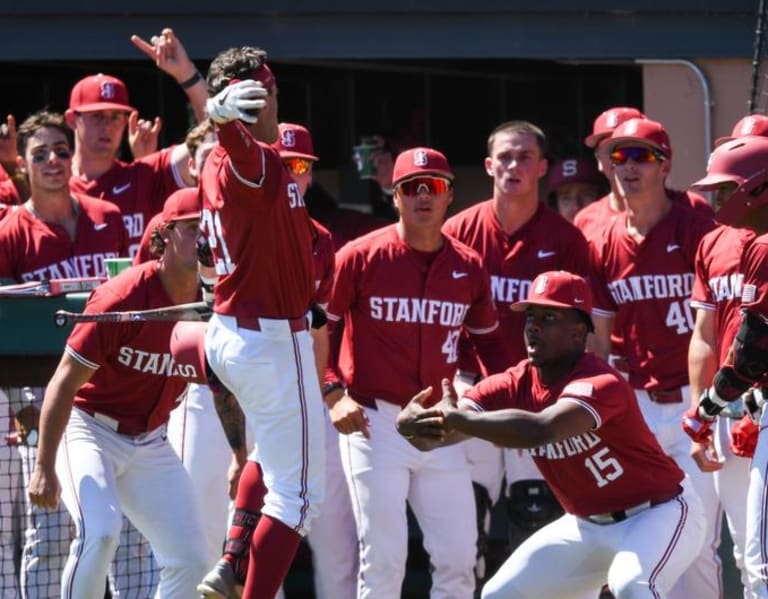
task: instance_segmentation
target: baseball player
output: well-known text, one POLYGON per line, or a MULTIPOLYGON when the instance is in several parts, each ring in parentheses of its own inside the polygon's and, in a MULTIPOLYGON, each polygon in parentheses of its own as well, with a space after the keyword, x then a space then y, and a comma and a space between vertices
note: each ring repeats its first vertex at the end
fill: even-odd
MULTIPOLYGON (((522 337, 524 318, 506 308, 525 297, 532 280, 542 271, 562 269, 586 274, 588 259, 587 244, 579 231, 549 207, 539 198, 539 182, 547 171, 547 140, 542 130, 534 124, 522 121, 512 121, 498 125, 489 136, 484 167, 493 181, 492 198, 475 204, 447 220, 442 231, 478 251, 491 277, 491 293, 498 308, 502 335, 513 364, 526 356, 522 337)), ((503 476, 506 469, 508 504, 511 517, 513 543, 532 528, 543 524, 542 519, 531 520, 528 508, 532 501, 552 505, 554 514, 559 509, 529 455, 513 450, 504 451, 478 438, 463 444, 469 462, 481 522, 478 573, 478 579, 484 578, 483 539, 490 529, 490 509, 500 496, 503 476)), ((471 350, 462 339, 456 384, 459 393, 475 383, 481 371, 471 350)))
POLYGON ((17 160, 18 153, 15 116, 8 114, 5 123, 0 124, 0 202, 9 205, 21 204, 21 197, 27 198, 30 193, 23 173, 19 171, 17 160))
POLYGON ((607 185, 607 181, 598 169, 594 159, 590 157, 574 157, 555 162, 550 168, 547 177, 547 187, 550 206, 568 221, 572 223, 577 212, 587 205, 597 201, 601 196, 603 188, 607 185))
POLYGON ((585 279, 563 271, 541 273, 533 282, 524 301, 513 304, 512 310, 525 310, 525 336, 528 358, 505 372, 483 380, 458 400, 448 380, 443 380, 443 400, 434 408, 425 410, 421 404, 434 393, 430 387, 415 396, 398 417, 398 430, 423 451, 474 435, 503 446, 528 449, 549 484, 567 513, 533 534, 511 556, 482 589, 483 599, 538 597, 576 598, 606 581, 615 597, 666 597, 678 577, 695 558, 703 542, 704 510, 681 469, 665 454, 643 420, 630 386, 604 361, 585 350, 586 334, 594 328, 589 315, 593 299, 585 279))
MULTIPOLYGON (((626 121, 635 118, 647 118, 644 114, 634 107, 611 107, 597 116, 594 122, 592 134, 585 138, 584 143, 594 150, 599 169, 610 183, 610 191, 598 201, 587 206, 578 212, 574 218, 574 223, 582 232, 588 241, 600 237, 603 227, 609 224, 625 210, 625 202, 620 188, 616 185, 612 174, 613 168, 608 151, 610 138, 614 129, 626 121)), ((667 193, 673 201, 682 201, 694 208, 705 216, 712 216, 712 209, 704 197, 690 191, 682 192, 666 188, 667 193)))
MULTIPOLYGON (((33 503, 44 508, 56 508, 60 496, 76 524, 76 535, 62 577, 62 596, 102 599, 104 589, 93 582, 103 580, 116 547, 123 511, 149 541, 162 572, 156 596, 186 598, 195 594, 195 581, 206 571, 206 554, 200 541, 202 529, 190 479, 166 438, 165 425, 168 415, 187 383, 178 375, 169 348, 173 322, 130 322, 118 324, 79 323, 69 337, 62 359, 47 388, 40 418, 40 435, 36 465, 27 491, 33 503)), ((161 259, 129 269, 95 290, 86 304, 86 312, 137 310, 190 302, 198 297, 196 243, 200 213, 197 190, 187 189, 175 192, 164 208, 164 227, 156 236, 161 259)))
MULTIPOLYGON (((71 134, 60 114, 40 111, 27 118, 18 129, 19 163, 29 180, 30 198, 22 205, 14 208, 0 231, 0 278, 14 283, 54 278, 105 277, 104 259, 127 255, 127 238, 119 210, 114 204, 70 191, 68 184, 71 173, 71 134)), ((27 597, 50 597, 59 594, 59 579, 71 539, 71 522, 66 510, 45 511, 28 504, 24 552, 22 562, 22 586, 27 597)), ((18 447, 25 488, 29 481, 36 455, 35 441, 28 434, 36 429, 44 388, 9 388, 12 411, 17 423, 20 442, 18 447)), ((114 584, 126 595, 139 587, 136 580, 125 580, 114 584)), ((139 562, 147 572, 152 572, 153 565, 150 557, 139 562)), ((129 564, 118 564, 118 571, 122 573, 129 564)))
POLYGON ((681 432, 678 423, 690 401, 690 389, 688 385, 687 352, 694 324, 694 315, 690 305, 696 250, 702 237, 715 226, 713 221, 700 215, 682 202, 671 200, 663 185, 671 166, 672 152, 667 132, 660 123, 647 119, 629 119, 615 129, 608 143, 615 182, 626 204, 626 210, 603 230, 601 238, 592 240, 591 272, 595 296, 594 318, 595 324, 594 351, 606 359, 611 349, 611 333, 615 332, 621 340, 629 383, 634 388, 642 414, 663 448, 689 476, 710 517, 704 550, 674 590, 676 597, 722 597, 719 558, 716 551, 719 541, 720 511, 712 477, 700 471, 690 456, 690 442, 681 432))
MULTIPOLYGON (((75 134, 73 173, 70 183, 72 190, 114 202, 121 209, 130 244, 129 250, 131 257, 136 253, 140 239, 151 217, 162 210, 164 201, 170 193, 181 187, 196 184, 188 169, 189 154, 184 143, 150 154, 130 163, 118 160, 117 155, 129 119, 136 120, 136 110, 130 105, 127 89, 123 81, 115 77, 99 73, 85 77, 76 83, 71 91, 69 106, 65 114, 68 124, 75 134)), ((148 43, 137 36, 132 37, 133 43, 154 59, 159 68, 177 80, 187 95, 197 115, 202 115, 207 96, 203 79, 188 56, 181 42, 170 29, 166 29, 148 43)))
MULTIPOLYGON (((253 430, 258 455, 248 458, 260 462, 267 490, 260 518, 250 540, 250 559, 243 597, 274 597, 289 568, 301 537, 307 533, 324 497, 324 418, 307 317, 315 290, 312 251, 316 234, 298 187, 271 143, 278 139, 277 86, 263 50, 247 47, 223 51, 211 64, 207 79, 211 96, 206 109, 216 125, 219 142, 204 165, 201 182, 204 203, 202 228, 212 248, 218 281, 214 288, 214 312, 206 333, 206 356, 219 380, 237 397, 253 430)), ((224 555, 231 575, 236 561, 224 555)), ((260 507, 256 496, 250 511, 257 514, 260 507)))
POLYGON ((398 153, 391 139, 379 135, 361 137, 360 143, 352 148, 352 156, 357 171, 361 179, 369 181, 371 185, 369 192, 369 200, 373 216, 388 222, 398 220, 393 200, 392 176, 395 158, 398 153))
POLYGON ((403 401, 426 383, 437 383, 443 376, 454 376, 458 359, 458 341, 462 331, 468 331, 489 371, 499 371, 509 363, 508 354, 499 340, 497 315, 492 302, 487 272, 476 252, 440 232, 445 213, 452 200, 453 174, 444 155, 436 150, 420 147, 405 151, 396 158, 393 177, 394 197, 401 218, 398 222, 350 242, 337 253, 334 285, 328 311, 331 333, 332 358, 326 379, 325 398, 335 428, 344 435, 340 439, 342 463, 352 499, 359 547, 358 598, 399 597, 405 569, 407 538, 406 499, 418 520, 433 569, 431 597, 469 598, 473 596, 476 529, 471 482, 461 448, 450 448, 423 458, 395 434, 394 421, 403 401), (333 325, 343 319, 344 327, 338 353, 333 325))
MULTIPOLYGON (((715 192, 716 218, 723 224, 702 239, 697 253, 696 274, 690 306, 696 309, 696 322, 689 351, 689 372, 694 410, 702 393, 710 384, 718 366, 724 364, 741 320, 739 311, 743 276, 739 266, 746 247, 759 235, 768 231, 764 217, 766 197, 762 197, 766 180, 764 166, 768 158, 768 139, 756 137, 744 137, 722 143, 713 152, 708 165, 707 176, 691 185, 698 190, 715 192)), ((746 490, 749 484, 750 460, 757 437, 757 428, 751 415, 742 416, 743 410, 727 410, 717 419, 712 437, 704 443, 693 443, 692 456, 702 470, 713 472, 716 490, 725 511, 733 543, 736 564, 742 571, 746 529, 746 490)), ((750 588, 743 575, 744 588, 750 588)))

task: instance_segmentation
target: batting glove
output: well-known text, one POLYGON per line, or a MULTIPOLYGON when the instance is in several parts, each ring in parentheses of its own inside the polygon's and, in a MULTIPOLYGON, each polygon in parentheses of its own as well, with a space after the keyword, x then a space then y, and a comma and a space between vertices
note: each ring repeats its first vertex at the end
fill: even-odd
POLYGON ((259 82, 250 79, 235 82, 226 87, 213 97, 208 99, 206 103, 206 109, 211 120, 218 124, 222 124, 236 120, 240 120, 252 124, 258 121, 257 112, 266 105, 265 99, 268 93, 264 86, 259 82))
POLYGON ((682 428, 694 442, 701 443, 708 443, 711 439, 713 434, 711 427, 714 420, 701 415, 698 406, 688 408, 682 419, 682 428))
POLYGON ((750 458, 753 457, 758 439, 759 427, 753 420, 751 416, 747 414, 739 420, 732 426, 731 433, 730 446, 733 453, 738 456, 750 458))

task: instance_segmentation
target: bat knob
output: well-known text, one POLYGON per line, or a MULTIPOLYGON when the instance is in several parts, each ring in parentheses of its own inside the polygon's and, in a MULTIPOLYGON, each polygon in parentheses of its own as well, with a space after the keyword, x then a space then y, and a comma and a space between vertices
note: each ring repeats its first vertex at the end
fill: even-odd
POLYGON ((67 319, 66 315, 61 313, 57 311, 54 315, 54 320, 55 326, 60 328, 65 327, 67 323, 67 319))

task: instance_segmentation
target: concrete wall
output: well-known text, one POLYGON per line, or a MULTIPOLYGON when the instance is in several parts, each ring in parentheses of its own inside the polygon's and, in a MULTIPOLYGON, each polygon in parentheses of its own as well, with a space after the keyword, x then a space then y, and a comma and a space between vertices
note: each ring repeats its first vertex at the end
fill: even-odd
MULTIPOLYGON (((714 140, 722 136, 730 135, 735 123, 748 112, 748 103, 751 86, 751 61, 747 59, 694 59, 690 61, 702 72, 709 89, 711 104, 707 110, 702 82, 692 69, 687 66, 678 64, 644 64, 643 69, 644 107, 647 116, 663 123, 670 134, 673 151, 673 166, 670 178, 671 187, 684 188, 704 174, 706 169, 706 161, 714 140), (708 115, 710 120, 711 139, 705 139, 705 126, 708 115)), ((762 97, 757 106, 758 112, 765 112, 767 98, 762 97)))

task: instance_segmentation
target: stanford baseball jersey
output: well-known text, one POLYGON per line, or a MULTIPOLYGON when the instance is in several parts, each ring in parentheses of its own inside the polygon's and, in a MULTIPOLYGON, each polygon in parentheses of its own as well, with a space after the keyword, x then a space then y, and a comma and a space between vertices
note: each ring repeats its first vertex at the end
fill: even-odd
POLYGON ((332 359, 351 396, 360 403, 371 406, 376 398, 398 405, 404 405, 415 394, 429 385, 434 389, 430 402, 439 401, 441 378, 453 378, 458 362, 458 339, 463 329, 478 338, 495 333, 499 326, 489 287, 487 272, 475 251, 445 235, 443 247, 437 252, 427 253, 414 250, 399 237, 396 225, 390 225, 348 243, 337 253, 335 278, 327 315, 332 324, 344 317, 344 328, 338 360, 332 359), (382 359, 386 360, 387 367, 382 368, 382 359))
POLYGON ((743 282, 741 302, 742 307, 753 310, 762 315, 768 317, 768 234, 763 234, 756 238, 747 248, 741 264, 741 271, 743 275, 743 282))
MULTIPOLYGON (((446 221, 442 231, 469 246, 479 253, 491 278, 492 297, 498 309, 502 335, 513 364, 526 357, 523 335, 525 314, 508 309, 511 304, 525 299, 532 280, 542 272, 554 270, 565 270, 582 275, 587 275, 588 259, 587 242, 577 229, 553 210, 542 204, 530 220, 511 236, 504 232, 495 215, 493 200, 487 200, 464 210, 446 221)), ((471 353, 463 348, 459 369, 479 372, 471 353)))
POLYGON ((688 383, 687 364, 688 345, 694 324, 694 315, 690 305, 694 276, 695 255, 700 239, 715 226, 715 222, 678 202, 672 202, 668 213, 638 243, 627 231, 625 214, 614 220, 599 238, 592 241, 591 272, 594 295, 594 315, 608 317, 615 316, 614 330, 620 339, 627 362, 629 379, 633 387, 656 391, 678 388, 688 383))
MULTIPOLYGON (((170 353, 170 339, 175 322, 153 322, 99 323, 80 323, 75 326, 67 342, 65 351, 78 362, 94 370, 93 376, 75 395, 74 406, 92 414, 97 412, 119 422, 121 434, 137 435, 155 429, 165 423, 177 399, 186 386, 186 378, 197 378, 199 373, 180 372, 170 353)), ((158 273, 158 262, 153 261, 128 269, 94 290, 85 307, 84 313, 107 311, 130 311, 166 307, 174 303, 165 291, 158 273)), ((195 367, 187 364, 184 368, 195 367)))
MULTIPOLYGON (((588 241, 599 237, 603 229, 611 223, 621 212, 614 210, 610 203, 610 194, 607 194, 597 201, 587 205, 578 212, 574 219, 574 224, 582 233, 588 241)), ((714 214, 713 210, 707 201, 700 195, 690 191, 680 191, 667 189, 668 196, 674 201, 678 201, 688 205, 703 216, 712 218, 714 214)))
POLYGON ((298 318, 307 313, 315 290, 313 274, 313 247, 317 234, 306 209, 298 186, 284 166, 276 149, 253 138, 244 125, 238 121, 218 127, 219 143, 207 158, 202 174, 203 210, 201 228, 209 239, 219 280, 214 289, 215 298, 214 311, 220 314, 238 317, 298 318))
POLYGON ((24 206, 12 211, 0 229, 0 277, 23 282, 38 280, 85 277, 106 277, 104 259, 127 255, 127 238, 119 209, 112 203, 79 194, 73 194, 77 204, 78 215, 74 241, 63 227, 46 222, 35 216, 24 206))
POLYGON ((334 245, 332 234, 323 226, 318 222, 313 219, 312 220, 318 235, 313 250, 313 266, 315 291, 314 300, 318 305, 325 308, 329 302, 332 289, 335 265, 335 258, 334 245))
POLYGON ((469 400, 478 410, 487 411, 515 408, 537 413, 559 401, 575 402, 591 414, 596 424, 592 430, 559 442, 554 442, 528 450, 549 485, 566 511, 581 517, 626 509, 645 502, 667 500, 679 490, 684 474, 671 458, 665 454, 648 428, 638 407, 634 392, 622 378, 600 358, 590 353, 584 353, 571 372, 559 382, 548 387, 540 380, 538 370, 525 360, 507 371, 487 378, 466 392, 463 401, 469 400))
POLYGON ((740 268, 742 257, 747 247, 757 235, 751 230, 720 225, 702 238, 696 254, 695 277, 691 299, 691 306, 696 309, 714 311, 718 352, 718 364, 723 364, 741 322, 739 310, 741 301, 743 274, 740 268))
POLYGON ((125 227, 128 233, 130 257, 136 254, 143 233, 152 216, 162 211, 164 202, 169 194, 185 185, 171 163, 172 147, 149 155, 131 163, 116 160, 111 169, 97 179, 89 181, 74 175, 70 180, 70 187, 73 191, 104 199, 115 203, 121 210, 125 227))

